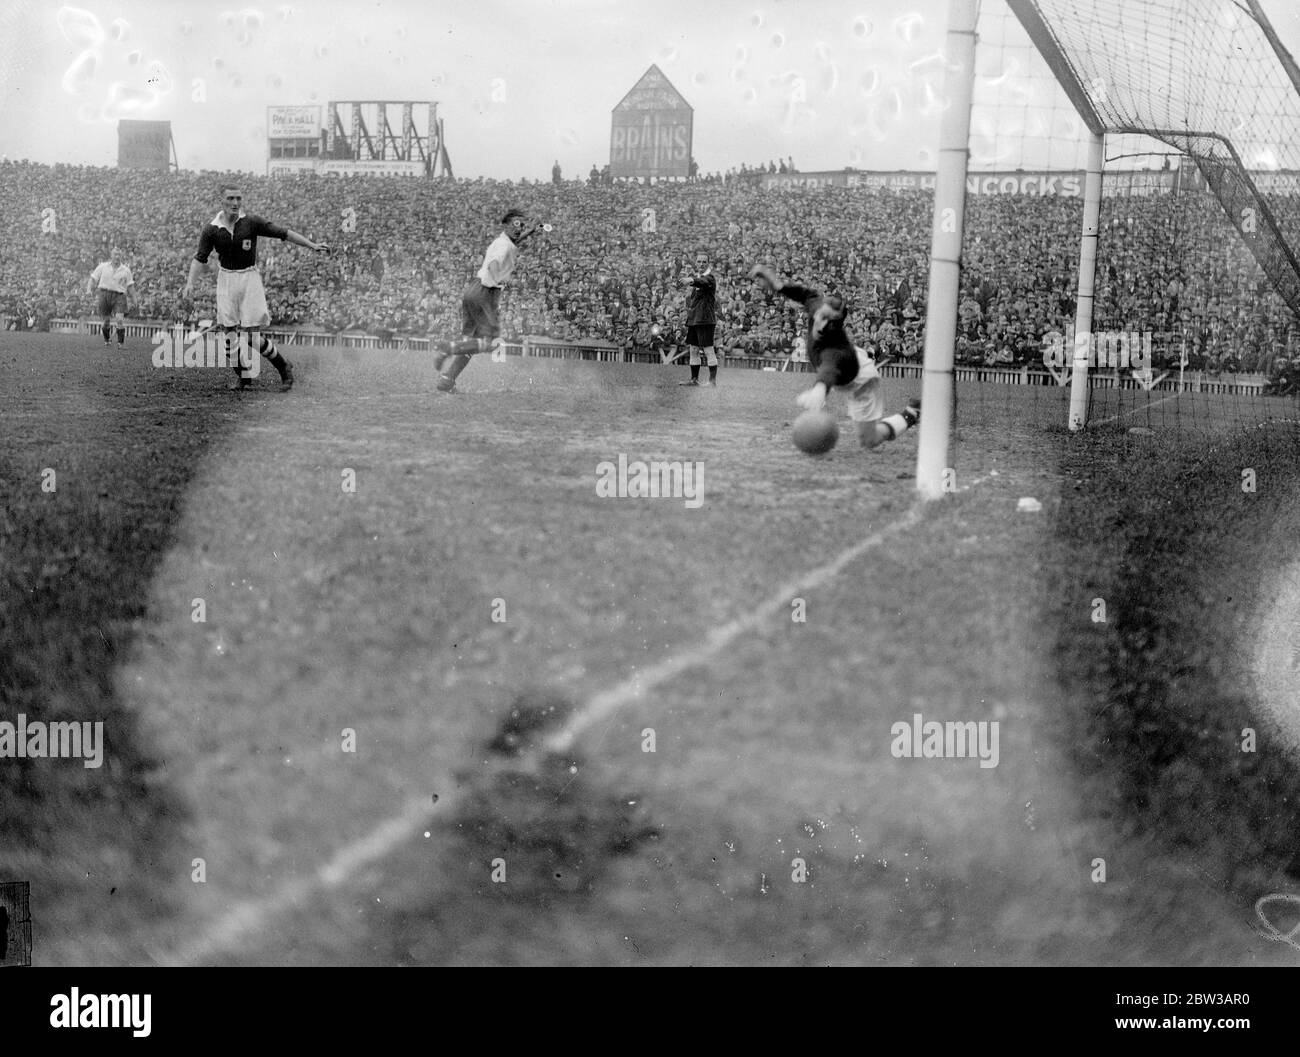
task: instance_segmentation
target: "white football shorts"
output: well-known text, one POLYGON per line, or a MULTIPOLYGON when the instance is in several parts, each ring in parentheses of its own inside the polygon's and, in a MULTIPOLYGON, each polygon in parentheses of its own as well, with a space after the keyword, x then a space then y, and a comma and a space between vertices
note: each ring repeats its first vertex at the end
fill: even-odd
POLYGON ((223 268, 218 272, 216 288, 217 324, 222 327, 233 328, 261 328, 270 325, 270 315, 261 278, 256 268, 237 271, 229 271, 223 268))
POLYGON ((858 356, 859 372, 855 379, 846 385, 836 387, 837 391, 841 392, 845 395, 850 419, 855 422, 875 421, 886 417, 879 372, 870 356, 864 349, 855 347, 858 356))

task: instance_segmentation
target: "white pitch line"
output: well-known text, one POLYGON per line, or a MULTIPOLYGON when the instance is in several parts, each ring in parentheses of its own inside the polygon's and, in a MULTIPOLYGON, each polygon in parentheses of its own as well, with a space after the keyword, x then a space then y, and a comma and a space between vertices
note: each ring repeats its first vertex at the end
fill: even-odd
MULTIPOLYGON (((63 402, 56 406, 50 406, 36 412, 16 411, 6 411, 0 414, 0 420, 22 418, 48 418, 51 412, 74 414, 78 416, 118 414, 142 414, 169 411, 210 409, 213 405, 212 401, 190 404, 159 403, 130 407, 81 408, 64 398, 59 398, 63 402)), ((236 406, 235 401, 231 400, 228 405, 236 406)))
POLYGON ((564 726, 541 744, 545 750, 559 752, 566 751, 585 729, 625 704, 640 698, 650 689, 691 668, 696 667, 779 611, 789 607, 791 599, 803 591, 820 587, 863 553, 877 546, 894 533, 913 526, 919 521, 922 504, 918 502, 898 521, 847 549, 831 562, 785 584, 749 614, 714 629, 700 647, 687 650, 651 666, 611 688, 595 695, 581 708, 574 712, 564 726))
MULTIPOLYGON (((339 887, 366 866, 385 857, 432 821, 435 812, 445 813, 455 797, 450 792, 439 800, 436 809, 428 798, 409 801, 400 812, 381 823, 365 837, 340 849, 312 875, 288 882, 267 899, 242 901, 171 955, 161 954, 158 960, 165 964, 192 964, 234 947, 242 937, 264 930, 272 919, 294 907, 307 905, 311 894, 339 887)), ((791 599, 801 592, 822 586, 857 558, 899 532, 917 525, 925 504, 917 500, 899 520, 846 549, 832 561, 786 583, 747 615, 715 629, 700 647, 685 650, 590 698, 556 733, 512 764, 523 770, 545 751, 564 751, 587 727, 678 674, 701 664, 770 617, 789 606, 791 599)))
POLYGON ((998 475, 998 471, 993 471, 978 478, 964 485, 957 489, 958 493, 970 491, 987 480, 989 480, 993 477, 998 475))
POLYGON ((1142 410, 1146 410, 1163 403, 1176 398, 1181 393, 1175 392, 1167 396, 1156 401, 1145 404, 1113 416, 1093 422, 1089 422, 1088 425, 1102 425, 1119 419, 1142 410))
POLYGON ((429 821, 434 807, 427 796, 409 801, 400 812, 380 824, 363 838, 342 848, 313 874, 284 884, 268 899, 243 901, 174 953, 159 955, 159 963, 166 965, 185 965, 200 961, 216 953, 235 947, 242 937, 264 929, 267 922, 296 906, 307 906, 309 897, 315 892, 336 888, 369 864, 385 857, 429 821))

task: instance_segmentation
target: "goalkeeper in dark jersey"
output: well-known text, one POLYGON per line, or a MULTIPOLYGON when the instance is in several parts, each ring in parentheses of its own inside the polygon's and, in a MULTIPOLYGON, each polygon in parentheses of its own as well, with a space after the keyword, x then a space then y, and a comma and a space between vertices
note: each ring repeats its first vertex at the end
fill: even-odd
POLYGON ((873 361, 866 351, 855 346, 845 326, 847 311, 843 299, 836 295, 824 296, 816 290, 785 280, 768 265, 757 265, 749 272, 767 292, 780 294, 803 305, 808 314, 806 342, 808 358, 816 372, 817 382, 796 399, 804 410, 822 409, 830 389, 837 388, 845 394, 850 418, 856 426, 860 442, 864 448, 871 449, 883 442, 896 439, 920 420, 920 399, 912 398, 902 413, 886 417, 879 374, 873 361))

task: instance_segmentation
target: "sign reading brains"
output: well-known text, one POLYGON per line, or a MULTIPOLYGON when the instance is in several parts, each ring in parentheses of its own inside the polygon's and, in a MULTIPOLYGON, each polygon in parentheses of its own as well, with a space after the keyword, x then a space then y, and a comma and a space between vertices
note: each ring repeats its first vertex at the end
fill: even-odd
POLYGON ((656 65, 652 65, 612 112, 611 128, 610 173, 614 178, 635 177, 683 178, 689 176, 692 153, 693 109, 670 83, 656 65))

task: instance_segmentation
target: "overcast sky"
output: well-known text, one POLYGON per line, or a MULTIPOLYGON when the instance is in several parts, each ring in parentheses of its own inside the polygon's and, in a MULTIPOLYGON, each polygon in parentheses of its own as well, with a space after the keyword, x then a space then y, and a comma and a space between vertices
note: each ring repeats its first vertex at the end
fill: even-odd
MULTIPOLYGON (((652 62, 657 64, 694 108, 694 155, 705 172, 792 155, 803 171, 845 167, 931 169, 941 107, 941 62, 947 6, 945 0, 483 0, 451 4, 445 0, 309 0, 244 8, 185 0, 110 0, 74 6, 36 0, 0 0, 0 153, 10 158, 115 165, 118 118, 170 119, 181 167, 266 171, 266 106, 377 98, 438 101, 456 175, 547 178, 554 160, 572 177, 608 161, 610 111, 652 62)), ((1010 141, 976 150, 975 164, 1014 166, 1024 121, 1002 107, 995 122, 1009 122, 1010 141)), ((1024 40, 1001 0, 988 0, 980 29, 985 39, 1024 40)), ((1295 48, 1300 5, 1273 0, 1266 5, 1285 41, 1295 48)), ((1074 165, 1069 125, 1056 125, 1051 165, 1074 165)), ((1070 113, 1052 85, 1044 82, 1034 91, 1070 113)), ((1007 71, 985 64, 979 71, 990 84, 1007 71)))

